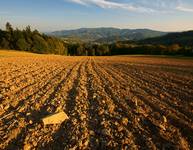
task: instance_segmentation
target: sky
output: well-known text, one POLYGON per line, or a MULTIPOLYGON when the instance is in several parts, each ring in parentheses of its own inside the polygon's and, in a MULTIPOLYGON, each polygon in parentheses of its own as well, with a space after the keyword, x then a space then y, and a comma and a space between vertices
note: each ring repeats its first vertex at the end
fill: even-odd
POLYGON ((29 25, 33 28, 35 28, 42 32, 49 32, 58 30, 71 29, 86 27, 92 28, 97 27, 112 27, 133 29, 140 28, 147 28, 162 31, 178 31, 193 30, 193 0, 0 0, 0 28, 4 30, 6 22, 10 22, 14 28, 17 27, 21 29, 28 25, 29 25))

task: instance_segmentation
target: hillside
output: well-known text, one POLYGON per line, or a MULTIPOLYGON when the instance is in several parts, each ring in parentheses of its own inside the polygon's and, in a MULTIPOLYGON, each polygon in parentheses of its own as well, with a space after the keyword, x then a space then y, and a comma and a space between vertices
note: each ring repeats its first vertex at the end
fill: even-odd
POLYGON ((166 35, 160 37, 150 38, 140 41, 140 43, 147 44, 161 44, 165 45, 178 44, 182 46, 193 46, 193 31, 188 31, 184 32, 170 33, 166 35))
POLYGON ((160 36, 167 34, 168 33, 163 32, 146 29, 128 29, 110 28, 79 28, 81 29, 72 30, 68 30, 56 31, 51 33, 47 33, 50 35, 67 38, 71 39, 76 38, 76 39, 78 38, 82 40, 82 41, 103 42, 113 42, 123 40, 139 40, 147 38, 155 37, 160 36))

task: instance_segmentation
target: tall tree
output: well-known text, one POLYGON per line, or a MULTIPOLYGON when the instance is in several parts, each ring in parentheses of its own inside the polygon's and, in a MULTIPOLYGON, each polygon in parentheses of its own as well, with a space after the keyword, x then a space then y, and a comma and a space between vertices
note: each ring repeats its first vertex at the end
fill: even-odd
POLYGON ((12 25, 8 22, 6 24, 6 31, 12 33, 13 31, 12 25))

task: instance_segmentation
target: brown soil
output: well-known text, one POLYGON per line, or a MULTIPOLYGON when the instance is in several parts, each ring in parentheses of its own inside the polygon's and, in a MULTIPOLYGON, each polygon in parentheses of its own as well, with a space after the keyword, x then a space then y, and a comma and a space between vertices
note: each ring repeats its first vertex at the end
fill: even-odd
POLYGON ((193 61, 189 59, 158 58, 145 56, 107 57, 75 57, 49 56, 36 56, 0 58, 0 149, 10 149, 14 150, 21 149, 112 149, 158 149, 162 150, 183 149, 193 149, 193 61), (64 111, 70 118, 61 124, 44 126, 40 119, 58 111, 64 111))

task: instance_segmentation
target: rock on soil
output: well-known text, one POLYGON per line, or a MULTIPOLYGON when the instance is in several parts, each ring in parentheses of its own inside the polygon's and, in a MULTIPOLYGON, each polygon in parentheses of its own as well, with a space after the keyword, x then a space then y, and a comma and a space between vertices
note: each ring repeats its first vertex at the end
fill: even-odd
POLYGON ((62 112, 57 113, 53 114, 50 115, 42 119, 42 120, 44 124, 44 125, 53 124, 59 124, 66 120, 67 119, 69 119, 67 115, 67 114, 62 111, 62 112))

